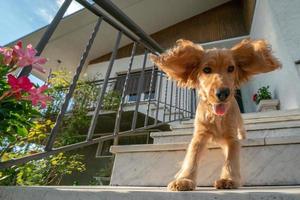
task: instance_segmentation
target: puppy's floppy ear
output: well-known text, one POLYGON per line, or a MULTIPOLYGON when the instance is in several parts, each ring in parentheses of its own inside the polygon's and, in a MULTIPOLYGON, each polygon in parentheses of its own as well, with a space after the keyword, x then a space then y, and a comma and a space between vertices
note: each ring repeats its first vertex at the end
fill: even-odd
POLYGON ((197 45, 190 41, 181 39, 181 40, 176 41, 176 46, 171 49, 167 51, 159 56, 152 55, 151 58, 154 63, 171 78, 177 80, 179 85, 187 87, 193 87, 193 88, 197 87, 197 81, 196 71, 200 63, 203 56, 204 52, 203 48, 199 45, 197 45))
POLYGON ((277 69, 281 67, 281 63, 272 55, 272 51, 270 45, 264 40, 257 40, 253 41, 249 40, 244 40, 232 48, 233 57, 235 61, 238 71, 238 78, 237 82, 240 84, 248 80, 251 76, 256 74, 269 72, 277 69))

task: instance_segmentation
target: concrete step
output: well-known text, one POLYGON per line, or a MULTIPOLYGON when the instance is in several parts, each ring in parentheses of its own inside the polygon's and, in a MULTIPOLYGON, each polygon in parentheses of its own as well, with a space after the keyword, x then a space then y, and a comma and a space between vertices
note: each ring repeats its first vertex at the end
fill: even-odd
MULTIPOLYGON (((274 137, 293 136, 300 136, 300 122, 288 122, 290 123, 284 122, 277 122, 277 123, 257 125, 252 127, 246 126, 248 125, 245 126, 247 131, 246 137, 249 139, 264 138, 274 137)), ((174 131, 152 132, 151 135, 154 144, 179 143, 177 142, 188 142, 191 140, 193 132, 193 128, 188 128, 184 129, 175 129, 174 131)))
MULTIPOLYGON (((243 181, 244 185, 252 186, 275 185, 296 185, 300 184, 300 136, 284 136, 282 137, 276 137, 249 139, 242 141, 241 160, 241 173, 243 177, 243 181)), ((185 154, 188 143, 175 143, 171 144, 130 145, 124 146, 111 146, 111 152, 115 154, 115 160, 111 180, 111 185, 134 186, 166 186, 173 178, 180 168, 182 162, 185 154)), ((211 186, 214 181, 218 179, 224 159, 221 151, 217 146, 212 144, 201 160, 199 167, 198 180, 198 186, 211 186)))
POLYGON ((167 191, 165 187, 115 187, 107 186, 109 187, 99 186, 66 186, 42 187, 0 187, 0 199, 7 200, 63 200, 99 200, 103 199, 108 200, 153 200, 155 199, 170 200, 168 199, 177 200, 187 199, 192 200, 206 199, 223 200, 254 200, 258 199, 269 200, 274 200, 278 199, 283 200, 293 200, 300 199, 300 186, 278 187, 246 187, 235 190, 216 190, 213 188, 199 188, 195 191, 185 192, 173 192, 167 191))
MULTIPOLYGON (((294 109, 296 110, 279 111, 275 111, 261 112, 250 113, 242 114, 245 126, 247 124, 252 124, 269 123, 276 122, 295 121, 299 121, 300 119, 300 110, 298 109, 294 109)), ((192 119, 190 120, 182 121, 181 125, 183 126, 181 127, 180 126, 178 127, 174 126, 174 128, 183 128, 189 127, 193 126, 194 119, 192 119)))
MULTIPOLYGON (((260 113, 252 114, 254 113, 244 115, 244 121, 245 127, 247 131, 247 138, 262 138, 269 137, 292 136, 296 136, 300 135, 300 114, 295 111, 289 111, 281 112, 283 111, 271 112, 260 113)), ((192 119, 187 121, 183 121, 180 123, 172 124, 172 131, 166 132, 155 132, 151 133, 151 136, 154 140, 154 144, 174 143, 179 142, 189 142, 192 136, 194 127, 192 119)))

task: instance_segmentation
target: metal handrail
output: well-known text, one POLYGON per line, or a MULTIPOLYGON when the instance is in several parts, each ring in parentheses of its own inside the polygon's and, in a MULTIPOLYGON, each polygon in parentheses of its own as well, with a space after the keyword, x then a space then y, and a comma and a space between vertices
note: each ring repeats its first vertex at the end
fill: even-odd
MULTIPOLYGON (((60 152, 72 150, 110 139, 114 139, 114 144, 118 144, 118 136, 129 135, 146 130, 152 129, 171 122, 193 117, 195 111, 196 95, 195 90, 179 89, 175 81, 169 80, 163 72, 157 70, 156 66, 152 67, 151 79, 149 85, 150 89, 155 83, 156 87, 154 100, 149 91, 148 98, 142 102, 146 103, 145 119, 144 126, 140 127, 136 127, 138 114, 140 111, 142 88, 145 83, 144 76, 147 59, 149 53, 156 54, 164 50, 136 24, 109 0, 96 0, 95 3, 105 10, 109 15, 113 16, 116 20, 113 19, 99 10, 96 6, 91 4, 86 0, 75 0, 96 15, 98 19, 77 67, 71 83, 66 94, 64 102, 60 111, 57 117, 56 122, 50 134, 44 150, 44 152, 42 152, 16 159, 0 162, 0 169, 8 168, 13 165, 22 164, 34 160, 40 159, 60 152), (105 79, 94 82, 99 86, 99 95, 97 101, 97 105, 93 112, 93 115, 85 141, 57 148, 52 148, 55 140, 59 133, 58 130, 64 116, 68 114, 67 109, 77 84, 79 77, 84 66, 97 34, 101 26, 102 21, 106 22, 118 31, 118 33, 107 69, 105 79), (110 135, 95 137, 95 128, 98 121, 98 117, 101 112, 103 99, 107 91, 108 84, 117 79, 111 77, 111 73, 121 41, 123 35, 129 38, 133 43, 133 47, 124 86, 122 91, 121 102, 115 120, 115 126, 110 135), (132 120, 132 125, 130 130, 120 131, 120 126, 123 109, 126 104, 125 99, 126 89, 130 75, 132 64, 135 57, 137 45, 144 47, 144 57, 141 74, 139 78, 139 82, 137 94, 137 101, 135 101, 135 108, 132 120), (154 105, 155 113, 150 116, 150 109, 152 109, 150 105, 154 105), (148 119, 151 117, 155 120, 153 124, 148 124, 148 119), (154 74, 156 73, 158 78, 154 84, 154 74), (172 94, 176 91, 175 100, 172 94), (119 23, 123 24, 127 29, 119 25, 119 23), (167 120, 166 115, 169 115, 167 120)), ((45 32, 37 46, 39 56, 42 52, 58 25, 70 4, 73 0, 66 0, 63 4, 45 32)), ((23 68, 19 76, 28 76, 32 68, 30 66, 23 68)))
POLYGON ((162 47, 155 41, 143 31, 144 30, 140 27, 132 20, 120 9, 109 0, 94 0, 94 2, 114 17, 121 23, 126 27, 129 29, 138 36, 140 37, 140 39, 148 44, 158 52, 161 53, 164 51, 162 47))

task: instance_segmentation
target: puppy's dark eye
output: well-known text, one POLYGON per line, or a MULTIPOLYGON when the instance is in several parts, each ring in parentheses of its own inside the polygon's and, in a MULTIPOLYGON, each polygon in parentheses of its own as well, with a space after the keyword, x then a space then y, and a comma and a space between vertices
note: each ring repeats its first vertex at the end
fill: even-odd
POLYGON ((235 68, 233 67, 235 66, 229 66, 227 69, 228 72, 231 73, 233 72, 235 68))
POLYGON ((210 74, 212 71, 213 70, 209 67, 205 67, 204 69, 203 67, 203 72, 207 74, 210 74))

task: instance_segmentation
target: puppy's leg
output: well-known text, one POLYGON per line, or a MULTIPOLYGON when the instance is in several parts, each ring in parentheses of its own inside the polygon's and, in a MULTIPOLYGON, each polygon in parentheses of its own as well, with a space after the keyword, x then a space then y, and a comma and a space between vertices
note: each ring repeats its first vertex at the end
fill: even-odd
POLYGON ((170 182, 168 186, 168 189, 172 191, 185 191, 194 190, 196 186, 196 179, 198 162, 203 151, 209 138, 208 135, 195 133, 190 143, 183 163, 181 169, 177 174, 174 181, 170 182))
POLYGON ((225 158, 225 163, 222 169, 222 171, 221 176, 219 180, 215 181, 215 184, 214 184, 217 189, 232 189, 236 188, 240 186, 240 158, 239 160, 240 154, 240 144, 238 140, 236 139, 225 139, 223 143, 221 144, 225 158))

